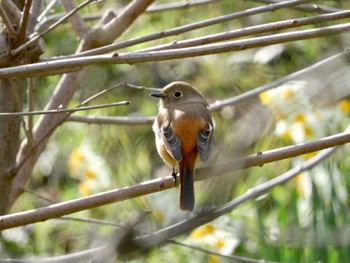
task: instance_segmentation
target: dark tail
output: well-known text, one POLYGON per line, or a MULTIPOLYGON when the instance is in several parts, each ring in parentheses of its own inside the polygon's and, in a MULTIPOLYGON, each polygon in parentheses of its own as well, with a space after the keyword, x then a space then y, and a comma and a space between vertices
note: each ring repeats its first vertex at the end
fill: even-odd
POLYGON ((182 168, 180 164, 180 208, 181 210, 185 210, 192 211, 194 207, 195 200, 194 189, 194 181, 193 183, 194 170, 183 167, 182 168))

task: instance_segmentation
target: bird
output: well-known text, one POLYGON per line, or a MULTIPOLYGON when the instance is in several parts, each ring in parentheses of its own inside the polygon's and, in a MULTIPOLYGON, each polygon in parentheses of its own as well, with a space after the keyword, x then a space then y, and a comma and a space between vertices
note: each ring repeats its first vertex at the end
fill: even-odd
POLYGON ((149 95, 160 99, 159 109, 152 128, 155 135, 156 146, 158 153, 165 163, 173 169, 172 174, 176 183, 176 174, 175 170, 177 169, 179 173, 179 183, 180 187, 179 206, 181 210, 185 210, 192 211, 195 203, 194 184, 194 179, 197 160, 199 159, 203 162, 207 161, 212 151, 213 144, 214 122, 210 110, 208 109, 209 105, 201 92, 191 85, 185 82, 180 81, 176 81, 167 85, 158 93, 153 93, 149 95))

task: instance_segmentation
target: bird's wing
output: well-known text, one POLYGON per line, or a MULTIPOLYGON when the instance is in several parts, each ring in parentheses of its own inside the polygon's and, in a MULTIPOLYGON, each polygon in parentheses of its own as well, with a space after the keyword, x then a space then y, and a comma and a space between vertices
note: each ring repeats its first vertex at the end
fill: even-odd
POLYGON ((214 128, 212 124, 208 122, 205 128, 198 133, 197 136, 196 142, 198 150, 199 150, 200 156, 201 161, 205 162, 209 157, 211 153, 214 139, 213 138, 213 134, 214 128))
POLYGON ((164 145, 171 156, 178 162, 180 162, 182 159, 181 147, 181 143, 178 137, 174 136, 172 129, 169 121, 168 125, 163 126, 160 130, 161 136, 162 136, 164 145))

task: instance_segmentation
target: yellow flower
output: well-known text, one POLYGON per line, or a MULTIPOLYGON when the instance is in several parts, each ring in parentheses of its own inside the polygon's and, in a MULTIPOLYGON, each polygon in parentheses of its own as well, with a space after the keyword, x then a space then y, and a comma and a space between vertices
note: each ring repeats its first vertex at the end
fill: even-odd
POLYGON ((79 191, 82 196, 87 196, 91 195, 91 189, 87 183, 85 182, 81 182, 78 187, 79 191))
POLYGON ((192 231, 191 236, 194 239, 199 239, 205 236, 206 235, 213 233, 214 229, 214 227, 210 224, 206 224, 208 225, 203 226, 192 231))
POLYGON ((291 135, 289 131, 285 131, 280 135, 283 140, 287 142, 290 142, 291 140, 291 135))
POLYGON ((264 91, 266 92, 263 92, 259 94, 259 98, 262 104, 266 106, 270 105, 272 100, 272 97, 268 91, 264 91))
POLYGON ((349 100, 344 99, 340 101, 339 104, 340 110, 346 114, 350 114, 350 104, 349 100))
POLYGON ((223 248, 225 244, 224 241, 223 241, 219 239, 216 241, 216 242, 215 246, 219 249, 223 248))
POLYGON ((293 89, 289 88, 286 88, 282 89, 282 90, 280 94, 280 96, 283 100, 287 100, 290 99, 294 96, 295 92, 293 89))
POLYGON ((84 158, 83 153, 77 148, 73 150, 68 159, 67 164, 69 171, 73 174, 77 173, 81 167, 82 163, 84 162, 84 158))
POLYGON ((217 255, 209 254, 208 257, 208 263, 219 263, 220 261, 218 256, 217 255))
POLYGON ((313 132, 309 125, 304 124, 304 131, 305 135, 310 137, 311 136, 313 135, 313 132))
POLYGON ((90 169, 86 169, 85 171, 84 169, 84 175, 85 179, 95 179, 96 177, 94 173, 94 171, 93 173, 90 169))
POLYGON ((302 114, 298 114, 294 117, 294 121, 297 122, 305 123, 305 116, 302 114))

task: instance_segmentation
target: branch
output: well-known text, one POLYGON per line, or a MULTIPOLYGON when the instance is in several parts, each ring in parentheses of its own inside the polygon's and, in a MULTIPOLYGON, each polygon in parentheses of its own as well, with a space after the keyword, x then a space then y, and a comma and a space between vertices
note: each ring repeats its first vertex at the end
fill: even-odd
MULTIPOLYGON (((331 8, 332 7, 323 6, 315 4, 308 5, 304 4, 306 5, 301 5, 293 7, 295 9, 308 12, 313 12, 326 13, 330 13, 335 12, 342 11, 341 9, 331 8)), ((251 1, 268 4, 274 4, 279 2, 279 0, 251 0, 251 1)))
POLYGON ((3 24, 4 23, 8 33, 10 37, 10 38, 14 38, 16 37, 16 33, 13 27, 11 22, 6 13, 0 4, 0 16, 2 20, 3 24))
POLYGON ((166 239, 186 233, 200 226, 210 222, 221 216, 230 212, 235 208, 249 200, 260 196, 274 187, 285 183, 296 176, 301 172, 310 169, 333 153, 336 148, 328 149, 321 152, 314 157, 279 176, 257 186, 250 189, 248 191, 219 209, 212 211, 200 213, 193 217, 185 220, 176 224, 162 229, 152 234, 139 237, 134 240, 135 243, 147 244, 149 247, 157 245, 164 241, 166 239))
POLYGON ((7 15, 9 16, 11 22, 17 25, 20 21, 22 15, 20 10, 18 8, 13 2, 12 0, 2 0, 1 3, 7 12, 8 11, 7 15))
POLYGON ((92 124, 109 124, 130 125, 149 125, 153 123, 155 118, 156 117, 128 117, 120 116, 122 117, 96 116, 84 116, 72 115, 68 117, 66 121, 73 122, 78 122, 92 124))
MULTIPOLYGON (((43 11, 38 17, 37 21, 40 22, 44 19, 46 15, 50 12, 53 7, 57 4, 58 0, 51 0, 47 5, 45 9, 43 11)), ((64 15, 63 13, 61 18, 65 15, 65 13, 64 15)))
POLYGON ((178 3, 161 4, 150 6, 146 11, 147 13, 151 13, 163 11, 167 11, 179 9, 186 9, 191 7, 195 7, 197 6, 210 4, 214 3, 218 3, 221 1, 217 0, 197 0, 193 1, 186 1, 178 3))
MULTIPOLYGON (((279 79, 271 82, 267 84, 245 92, 231 98, 226 99, 221 101, 215 101, 214 103, 210 104, 209 109, 214 112, 215 111, 219 111, 225 107, 234 105, 241 102, 249 99, 254 98, 263 92, 279 86, 286 82, 297 78, 307 74, 321 67, 323 67, 335 61, 346 57, 347 53, 345 51, 325 59, 318 62, 310 66, 279 79)), ((155 117, 123 117, 95 116, 86 116, 70 115, 66 121, 77 122, 92 124, 108 124, 131 125, 143 125, 152 124, 155 117)), ((156 90, 155 89, 136 86, 135 88, 142 89, 156 90)), ((132 84, 126 84, 128 87, 132 84)))
POLYGON ((181 242, 171 239, 170 238, 167 242, 184 247, 194 250, 198 251, 211 255, 215 255, 219 257, 230 259, 234 262, 238 261, 239 262, 258 263, 278 263, 280 262, 276 262, 258 259, 251 258, 235 255, 228 255, 220 253, 214 250, 211 250, 200 247, 190 244, 185 244, 181 242))
POLYGON ((92 2, 98 0, 86 0, 75 9, 68 13, 62 18, 58 21, 42 32, 38 33, 32 38, 27 42, 16 49, 11 51, 11 55, 14 56, 25 50, 27 48, 33 45, 41 38, 46 34, 50 32, 58 26, 64 21, 66 20, 77 12, 84 7, 88 5, 92 2))
POLYGON ((125 105, 129 105, 131 101, 124 101, 120 102, 105 104, 90 106, 81 107, 69 109, 58 108, 54 110, 35 111, 25 112, 16 112, 0 113, 0 117, 17 116, 30 116, 37 115, 56 114, 71 113, 79 111, 84 111, 97 109, 104 108, 119 106, 125 105))
POLYGON ((160 50, 180 48, 193 46, 197 46, 228 40, 251 35, 277 31, 280 30, 294 28, 313 24, 317 24, 336 20, 348 18, 350 17, 350 10, 327 14, 312 17, 291 19, 287 20, 253 26, 235 30, 225 32, 216 34, 208 35, 201 37, 186 40, 182 41, 177 41, 140 50, 139 52, 160 50))
POLYGON ((19 76, 24 77, 29 77, 41 75, 50 75, 52 70, 70 70, 71 68, 102 64, 130 64, 159 61, 192 57, 214 54, 243 50, 259 47, 267 46, 275 44, 328 36, 345 33, 350 31, 350 23, 326 27, 322 28, 276 34, 271 36, 266 36, 215 44, 171 50, 167 50, 144 52, 132 52, 109 55, 99 55, 80 58, 62 59, 51 61, 35 63, 30 65, 25 65, 0 69, 0 79, 10 78, 19 76))
POLYGON ((300 4, 305 2, 309 2, 313 0, 294 0, 290 1, 286 1, 282 2, 261 7, 253 8, 249 9, 239 12, 210 19, 178 27, 168 30, 163 31, 158 33, 151 34, 146 36, 125 41, 105 46, 76 54, 64 57, 62 58, 69 58, 102 54, 114 51, 123 48, 138 44, 171 36, 173 36, 188 32, 194 30, 206 27, 236 19, 248 16, 265 12, 270 12, 279 9, 300 4))
MULTIPOLYGON (((174 187, 173 176, 168 176, 164 178, 147 181, 140 184, 115 190, 104 192, 86 197, 47 206, 38 209, 0 216, 0 231, 6 229, 42 221, 58 217, 87 209, 133 198, 167 189, 174 187)), ((197 180, 203 180, 210 177, 255 166, 261 166, 264 164, 284 159, 295 157, 300 155, 325 149, 345 144, 350 142, 350 133, 345 132, 316 140, 311 142, 285 147, 256 154, 241 158, 228 162, 198 169, 195 178, 197 180)), ((301 168, 296 168, 300 172, 301 168)), ((307 162, 310 163, 314 158, 307 162)), ((273 180, 281 180, 277 178, 273 180)), ((266 182, 263 186, 266 187, 266 182)))
MULTIPOLYGON (((44 149, 47 141, 58 126, 63 123, 67 115, 56 115, 52 116, 44 115, 39 118, 34 129, 33 134, 34 139, 37 143, 38 147, 35 147, 35 151, 29 146, 27 141, 23 141, 17 155, 17 166, 12 170, 16 172, 15 178, 13 179, 11 195, 9 205, 10 208, 21 193, 22 193, 24 186, 30 177, 34 166, 37 160, 44 149)), ((46 106, 45 109, 57 109, 61 104, 65 108, 79 86, 79 81, 81 77, 81 73, 79 72, 72 73, 63 75, 58 84, 54 92, 46 106)), ((140 5, 134 4, 129 4, 126 8, 130 9, 123 14, 133 14, 133 20, 142 14, 140 7, 142 3, 140 5)), ((92 34, 86 34, 76 52, 84 51, 89 45, 93 39, 94 35, 92 34)), ((123 16, 126 20, 130 21, 130 18, 123 16)), ((135 0, 132 2, 139 2, 143 0, 135 0)), ((102 22, 107 22, 104 18, 102 22)), ((126 30, 127 28, 122 29, 126 30)))
POLYGON ((32 3, 32 0, 26 0, 25 3, 23 10, 23 13, 21 19, 19 31, 18 36, 18 42, 20 43, 25 39, 26 33, 27 25, 29 18, 30 11, 32 3))
POLYGON ((92 42, 88 44, 92 44, 92 47, 98 47, 112 43, 115 39, 122 35, 125 31, 131 25, 135 19, 139 17, 154 0, 137 0, 132 2, 127 6, 126 6, 120 14, 107 23, 99 27, 91 32, 90 42, 92 42))
POLYGON ((232 98, 230 98, 220 101, 218 101, 210 105, 210 111, 217 111, 227 106, 231 106, 236 104, 241 101, 256 97, 263 92, 279 86, 286 82, 297 78, 307 74, 317 69, 318 68, 323 67, 339 59, 348 57, 348 51, 344 50, 343 52, 337 54, 320 61, 308 67, 306 67, 300 70, 279 79, 268 83, 268 84, 264 85, 240 94, 232 98))
MULTIPOLYGON (((85 24, 81 16, 76 13, 71 17, 69 19, 70 22, 74 31, 78 38, 82 38, 85 33, 86 33, 86 29, 85 24)), ((61 0, 61 3, 62 5, 65 9, 67 13, 72 11, 76 9, 76 8, 72 0, 61 0)))

